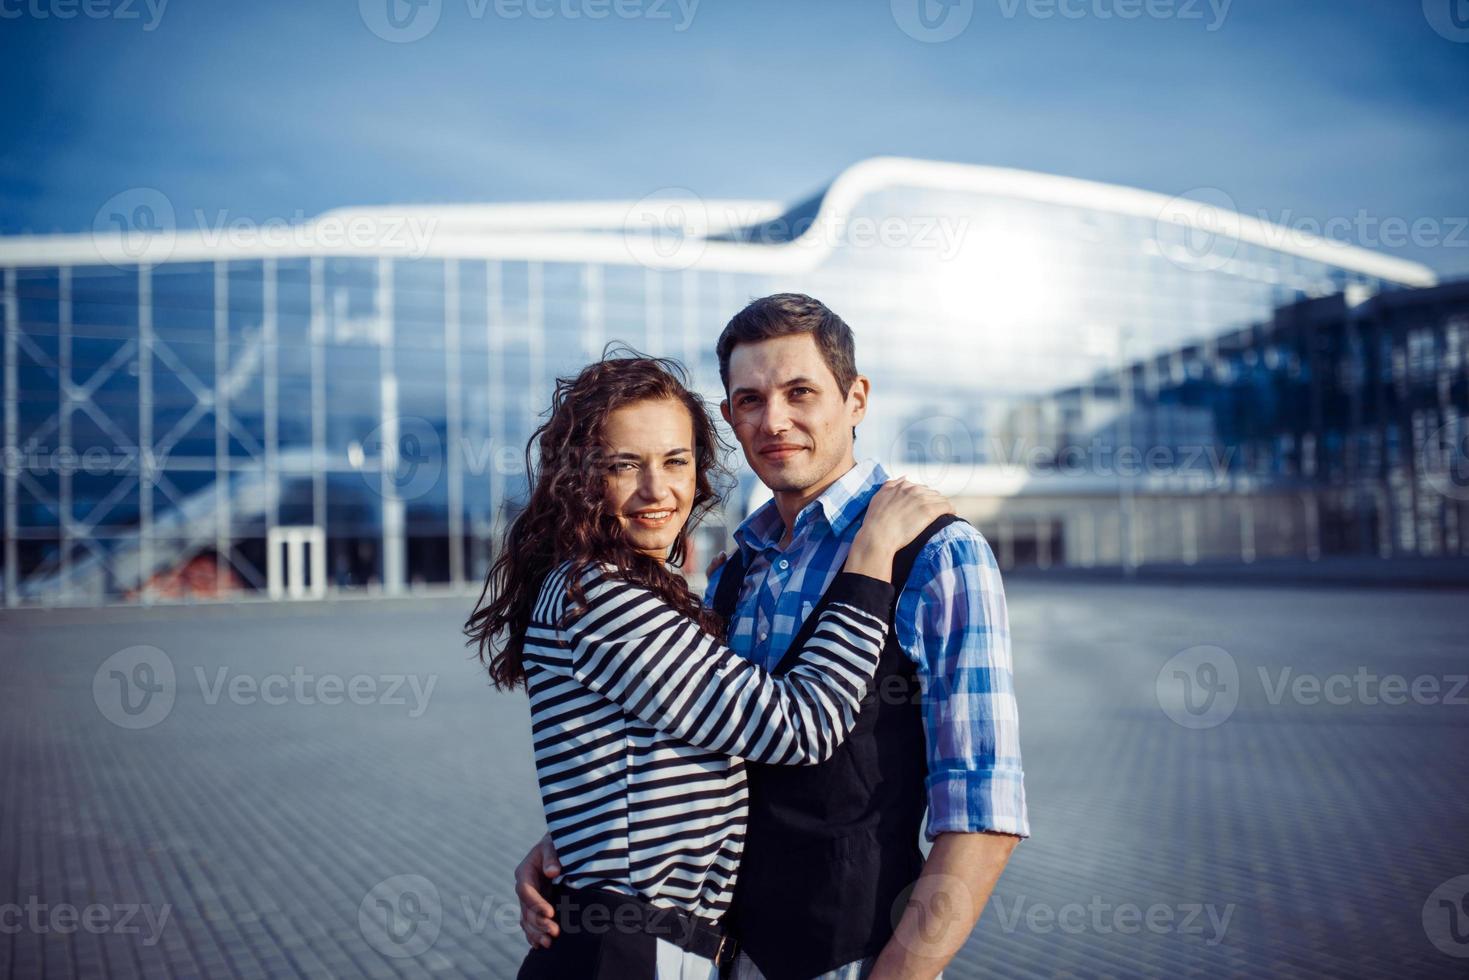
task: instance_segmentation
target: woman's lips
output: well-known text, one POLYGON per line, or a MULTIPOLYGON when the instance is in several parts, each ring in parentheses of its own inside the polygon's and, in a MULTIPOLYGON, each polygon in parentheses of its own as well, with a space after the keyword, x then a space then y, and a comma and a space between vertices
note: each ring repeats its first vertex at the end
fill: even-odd
POLYGON ((640 526, 648 528, 658 528, 663 526, 673 519, 675 513, 672 509, 662 511, 647 511, 629 515, 630 519, 640 526))

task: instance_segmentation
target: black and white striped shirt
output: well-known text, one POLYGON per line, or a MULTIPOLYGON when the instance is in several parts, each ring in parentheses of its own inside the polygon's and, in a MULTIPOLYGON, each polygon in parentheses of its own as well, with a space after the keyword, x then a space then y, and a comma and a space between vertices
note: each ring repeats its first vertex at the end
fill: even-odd
POLYGON ((728 910, 744 840, 747 810, 744 759, 780 764, 813 764, 826 760, 850 731, 885 642, 893 590, 888 582, 844 572, 832 584, 831 600, 794 667, 777 678, 737 655, 655 594, 618 577, 610 565, 584 575, 586 601, 566 623, 568 562, 561 564, 543 582, 525 639, 524 653, 537 774, 544 812, 567 886, 618 891, 717 920, 728 910))

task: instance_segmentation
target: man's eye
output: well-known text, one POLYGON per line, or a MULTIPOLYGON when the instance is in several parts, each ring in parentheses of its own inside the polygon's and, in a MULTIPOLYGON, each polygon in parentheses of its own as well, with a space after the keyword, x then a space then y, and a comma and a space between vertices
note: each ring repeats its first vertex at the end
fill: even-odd
POLYGON ((805 387, 799 387, 792 389, 792 395, 798 395, 814 393, 812 388, 805 387))
POLYGON ((690 464, 690 460, 686 458, 675 458, 668 461, 670 465, 686 466, 690 464))

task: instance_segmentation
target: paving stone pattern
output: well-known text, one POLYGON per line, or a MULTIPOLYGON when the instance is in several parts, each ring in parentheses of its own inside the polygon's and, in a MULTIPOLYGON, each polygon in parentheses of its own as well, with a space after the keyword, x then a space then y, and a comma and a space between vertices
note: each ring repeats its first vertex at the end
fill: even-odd
MULTIPOLYGON (((472 598, 311 604, 18 612, 0 615, 0 977, 513 977, 524 951, 512 891, 511 868, 544 828, 534 787, 525 698, 493 692, 458 634, 472 598)), ((1441 704, 1455 676, 1468 672, 1469 598, 1462 593, 1014 581, 1009 593, 1033 838, 1019 847, 979 925, 946 977, 1466 976, 1469 920, 1469 822, 1469 704, 1441 704), (1176 677, 1169 658, 1197 647, 1222 649, 1238 673, 1233 711, 1196 728, 1170 720, 1158 693, 1176 677), (1312 703, 1289 690, 1294 678, 1358 673, 1440 678, 1440 703, 1375 704, 1353 691, 1346 704, 1312 703)), ((1216 679, 1188 660, 1183 673, 1206 687, 1216 679)))

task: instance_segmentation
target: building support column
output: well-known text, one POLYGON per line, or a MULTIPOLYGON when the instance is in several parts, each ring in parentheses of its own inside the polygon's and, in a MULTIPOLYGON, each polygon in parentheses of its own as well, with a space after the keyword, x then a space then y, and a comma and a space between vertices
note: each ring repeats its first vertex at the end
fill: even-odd
POLYGON ((229 291, 228 264, 217 260, 214 264, 214 310, 215 354, 214 362, 215 466, 216 505, 215 512, 216 581, 223 583, 231 579, 233 566, 230 557, 232 546, 230 531, 231 513, 232 472, 227 422, 230 410, 229 389, 228 301, 229 291))
POLYGON ((464 504, 460 367, 461 349, 460 338, 461 302, 458 258, 444 259, 445 292, 446 417, 448 496, 449 578, 455 588, 463 587, 465 581, 464 504))
POLYGON ((382 498, 382 582, 384 591, 390 595, 402 594, 405 587, 406 548, 404 503, 398 493, 399 445, 398 389, 394 358, 395 335, 393 260, 382 256, 378 261, 376 302, 379 320, 380 362, 380 490, 382 498))
POLYGON ((137 273, 139 333, 138 374, 139 418, 139 519, 138 584, 140 599, 145 604, 151 601, 150 589, 152 554, 154 468, 152 438, 153 402, 152 379, 153 343, 151 266, 139 265, 137 273))
POLYGON ((15 454, 15 458, 4 459, 4 584, 5 604, 12 607, 18 605, 17 484, 20 447, 18 437, 18 323, 17 274, 15 268, 11 267, 4 270, 4 448, 7 454, 15 454))

